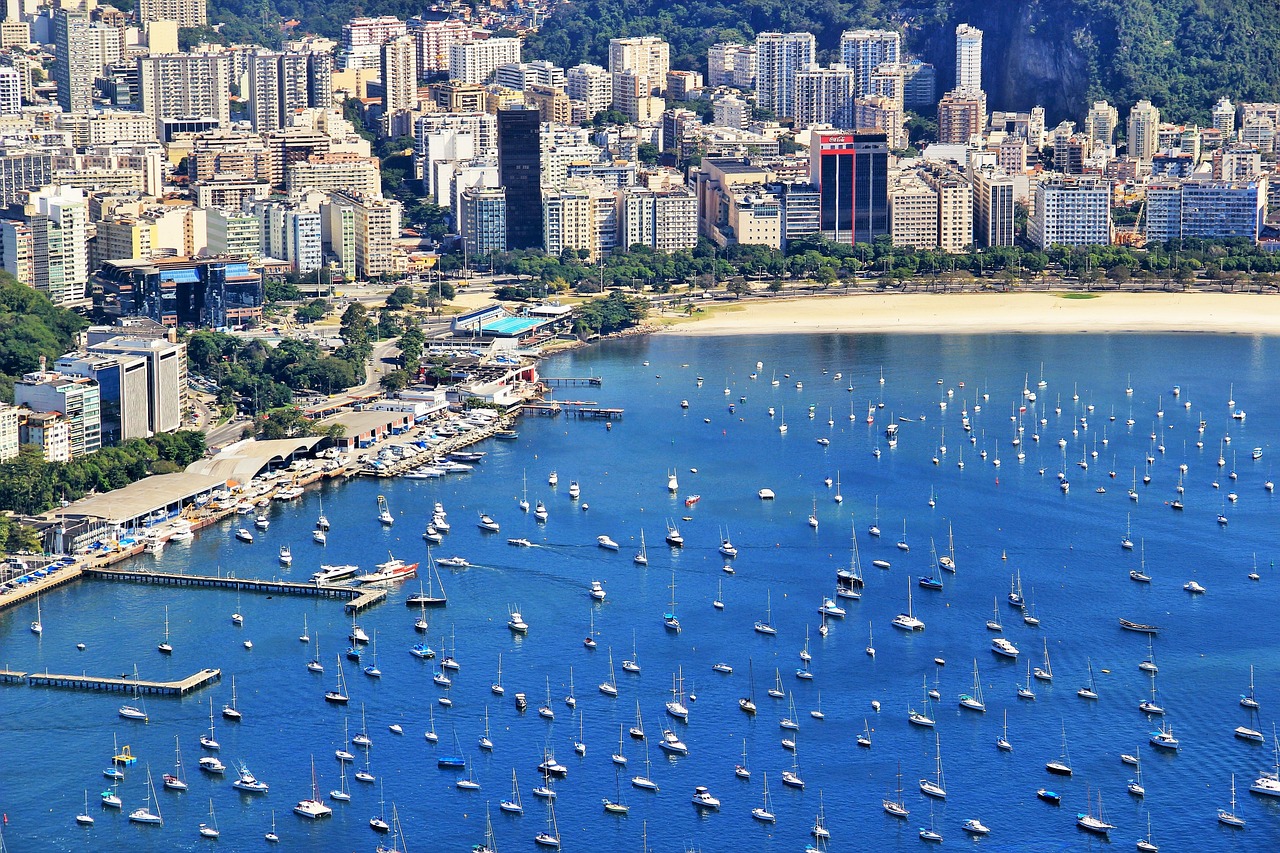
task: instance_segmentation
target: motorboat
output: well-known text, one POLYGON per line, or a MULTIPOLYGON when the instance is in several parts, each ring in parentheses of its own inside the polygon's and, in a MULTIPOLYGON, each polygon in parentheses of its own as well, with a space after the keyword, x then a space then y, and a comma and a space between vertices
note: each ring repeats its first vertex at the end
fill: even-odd
POLYGON ((524 621, 522 616, 518 609, 511 609, 509 615, 508 626, 511 631, 518 634, 527 634, 530 626, 524 621))
POLYGON ((359 569, 357 565, 321 565, 320 570, 311 576, 311 582, 318 585, 330 584, 354 576, 359 569))
POLYGON ((254 540, 254 536, 248 529, 241 527, 236 530, 235 537, 239 541, 247 543, 252 543, 254 540))
POLYGON ((620 547, 618 543, 606 534, 602 534, 596 537, 597 545, 604 549, 612 551, 618 551, 620 547))
POLYGON ((991 640, 991 648, 993 653, 1007 658, 1016 659, 1019 655, 1019 650, 1008 640, 1003 637, 996 637, 991 640))
POLYGON ((692 802, 695 807, 700 809, 715 810, 719 810, 721 804, 719 800, 712 795, 706 786, 697 786, 692 797, 692 802))
POLYGON ((355 578, 358 584, 384 583, 404 580, 414 576, 420 563, 408 563, 389 554, 389 560, 377 565, 374 572, 364 574, 355 578))

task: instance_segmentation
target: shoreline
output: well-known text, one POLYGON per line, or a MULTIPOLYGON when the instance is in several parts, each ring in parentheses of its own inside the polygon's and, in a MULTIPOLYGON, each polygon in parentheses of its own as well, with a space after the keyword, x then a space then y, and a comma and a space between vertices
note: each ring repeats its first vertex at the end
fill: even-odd
POLYGON ((717 303, 701 316, 675 319, 661 330, 667 334, 694 336, 797 333, 812 334, 856 332, 978 334, 1003 333, 1037 334, 1190 333, 1280 335, 1280 304, 1274 296, 1236 293, 1135 293, 1099 292, 1086 293, 839 294, 780 299, 761 298, 742 302, 717 303))

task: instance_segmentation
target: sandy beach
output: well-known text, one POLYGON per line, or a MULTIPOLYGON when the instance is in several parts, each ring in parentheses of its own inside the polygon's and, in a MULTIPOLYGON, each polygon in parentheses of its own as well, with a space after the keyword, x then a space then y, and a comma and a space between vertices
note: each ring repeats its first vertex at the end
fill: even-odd
POLYGON ((1203 332, 1260 335, 1280 335, 1280 297, 1256 294, 1151 292, 1090 294, 1090 299, 1051 293, 913 294, 878 294, 814 297, 773 301, 766 299, 737 304, 718 304, 704 315, 668 326, 667 334, 714 335, 853 332, 968 333, 1016 332, 1031 333, 1203 332))

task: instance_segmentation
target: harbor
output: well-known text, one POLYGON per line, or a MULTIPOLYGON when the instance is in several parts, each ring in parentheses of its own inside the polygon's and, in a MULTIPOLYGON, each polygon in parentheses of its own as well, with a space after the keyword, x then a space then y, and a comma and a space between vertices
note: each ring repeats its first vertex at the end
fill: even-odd
MULTIPOLYGON (((1110 347, 1069 337, 964 339, 807 338, 626 340, 559 357, 557 375, 603 377, 602 407, 625 403, 625 421, 522 418, 515 439, 477 438, 470 470, 437 477, 322 477, 296 497, 221 516, 185 540, 59 586, 0 617, 0 641, 19 684, 31 673, 125 673, 135 664, 155 684, 173 684, 208 666, 223 675, 194 694, 148 701, 149 725, 121 719, 119 691, 5 690, 8 712, 58 722, 59 742, 41 753, 24 741, 11 758, 59 780, 4 794, 10 844, 41 838, 70 849, 82 840, 71 820, 119 740, 158 772, 201 753, 205 734, 271 786, 270 801, 241 797, 226 779, 199 773, 188 797, 161 790, 166 825, 154 837, 181 846, 215 802, 225 842, 248 848, 273 824, 285 850, 373 847, 366 819, 394 801, 413 849, 464 849, 483 838, 485 800, 501 847, 532 850, 549 812, 533 788, 550 788, 565 849, 591 844, 668 851, 715 844, 764 851, 802 849, 820 824, 835 848, 918 849, 917 825, 932 826, 953 845, 974 819, 997 849, 1085 849, 1075 815, 1102 812, 1117 844, 1150 832, 1168 849, 1233 850, 1242 840, 1267 849, 1280 838, 1280 800, 1249 790, 1273 770, 1271 723, 1279 684, 1267 621, 1276 574, 1271 462, 1280 410, 1267 389, 1280 354, 1271 340, 1144 336, 1110 347), (371 591, 390 605, 346 612, 368 586, 301 592, 320 565, 351 566, 357 576, 392 557, 419 563, 416 575, 371 591), (337 814, 318 824, 287 814, 311 789, 312 763, 321 797, 337 814), (1215 818, 1230 802, 1234 772, 1245 829, 1232 838, 1215 818), (1140 758, 1143 799, 1125 790, 1136 772, 1121 756, 1140 758), (537 769, 551 754, 568 775, 548 781, 537 769), (700 785, 720 804, 717 812, 689 802, 700 785), (945 786, 947 799, 930 799, 917 780, 945 786), (907 822, 884 811, 884 800, 902 801, 907 822), (518 794, 524 816, 496 808, 518 794), (312 537, 321 515, 330 525, 323 544, 312 537), (601 807, 604 799, 630 807, 625 817, 601 807), (1167 728, 1177 749, 1152 743, 1167 728), (1044 769, 1065 759, 1072 777, 1044 769), (923 630, 895 628, 908 613, 923 630)), ((104 811, 88 837, 101 846, 136 844, 138 829, 104 811)), ((144 800, 137 772, 117 787, 126 812, 144 800)))

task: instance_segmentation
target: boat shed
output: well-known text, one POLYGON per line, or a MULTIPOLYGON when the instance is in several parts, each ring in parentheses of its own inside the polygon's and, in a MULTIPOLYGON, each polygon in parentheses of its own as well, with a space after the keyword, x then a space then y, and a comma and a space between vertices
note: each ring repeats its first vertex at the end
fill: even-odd
POLYGON ((44 535, 45 549, 52 553, 70 553, 83 550, 96 541, 122 540, 154 523, 176 516, 184 507, 224 486, 224 478, 212 475, 181 472, 171 474, 151 476, 115 490, 89 495, 64 507, 48 512, 29 520, 44 535))
POLYGON ((391 435, 397 435, 411 429, 414 423, 414 416, 413 412, 395 411, 383 411, 367 409, 361 411, 347 411, 338 413, 316 424, 316 428, 322 431, 335 424, 343 426, 346 434, 334 442, 338 447, 347 450, 367 447, 391 435))
POLYGON ((260 473, 270 468, 286 466, 301 454, 309 456, 316 446, 326 439, 322 436, 306 436, 296 438, 268 440, 246 439, 227 446, 214 456, 197 461, 187 468, 187 473, 205 476, 214 476, 224 483, 246 484, 260 473))

